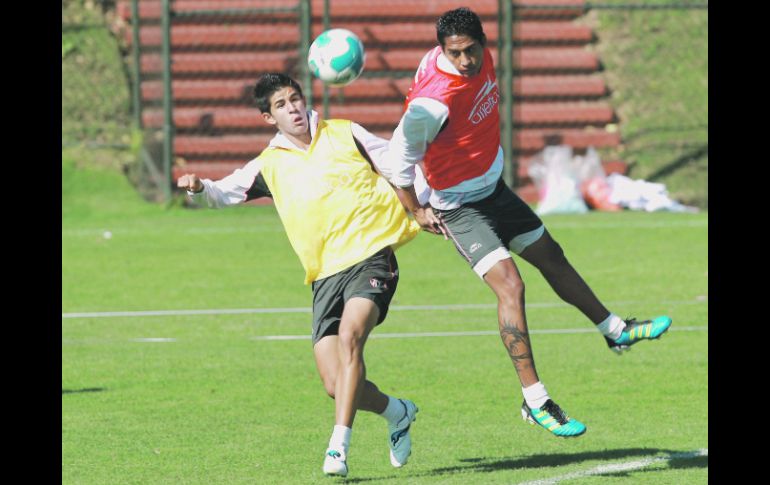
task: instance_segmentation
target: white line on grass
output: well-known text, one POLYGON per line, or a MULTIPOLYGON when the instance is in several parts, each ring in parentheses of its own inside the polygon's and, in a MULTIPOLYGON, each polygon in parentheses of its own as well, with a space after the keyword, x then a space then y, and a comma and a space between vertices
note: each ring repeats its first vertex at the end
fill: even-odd
POLYGON ((650 222, 644 221, 640 222, 620 223, 590 223, 586 224, 581 222, 551 222, 545 221, 548 228, 560 229, 564 228, 575 229, 606 229, 629 228, 660 228, 683 227, 708 227, 708 220, 704 219, 699 219, 695 220, 664 221, 654 222, 650 222))
MULTIPOLYGON (((233 314, 274 314, 297 313, 312 313, 312 307, 279 307, 275 308, 218 309, 174 310, 124 311, 84 312, 61 313, 62 319, 75 318, 135 317, 162 316, 218 315, 233 314)), ((497 304, 457 304, 453 305, 394 305, 390 307, 390 311, 427 311, 489 309, 497 309, 497 304)), ((653 302, 659 305, 680 305, 699 304, 708 302, 707 297, 698 296, 691 300, 659 301, 653 302)), ((568 307, 571 306, 563 302, 547 303, 535 303, 527 303, 527 308, 547 308, 568 307)), ((613 306, 648 303, 646 301, 617 301, 605 303, 613 306)))
MULTIPOLYGON (((448 337, 481 336, 498 335, 499 331, 459 331, 455 332, 430 332, 408 333, 372 333, 368 339, 389 338, 411 338, 434 337, 448 337)), ((529 334, 568 334, 593 333, 598 330, 591 328, 582 328, 578 329, 554 329, 530 330, 529 334)), ((252 340, 285 341, 290 340, 310 340, 310 335, 271 335, 267 336, 256 336, 249 338, 252 340)), ((668 331, 708 331, 708 326, 672 326, 668 331)))
MULTIPOLYGON (((375 333, 370 335, 368 339, 387 339, 410 338, 441 337, 465 337, 486 336, 499 335, 498 331, 489 330, 491 331, 467 331, 445 332, 383 333, 375 333)), ((310 340, 310 335, 304 334, 302 335, 278 335, 256 336, 249 337, 248 340, 261 341, 287 341, 310 340)), ((529 334, 570 334, 593 333, 597 331, 592 328, 582 328, 578 329, 553 329, 531 330, 529 334)), ((178 338, 150 337, 143 338, 134 338, 129 341, 144 343, 167 342, 177 342, 178 338)), ((708 332, 708 326, 677 326, 672 328, 668 331, 697 331, 708 332)), ((62 339, 62 345, 70 345, 87 342, 86 341, 74 339, 62 339)))
POLYGON ((630 471, 640 469, 657 463, 666 462, 677 459, 690 459, 708 455, 708 449, 702 449, 689 452, 673 453, 662 456, 652 456, 642 459, 629 462, 601 465, 594 468, 545 479, 518 483, 518 485, 551 485, 562 481, 591 476, 630 471))
MULTIPOLYGON (((109 227, 113 235, 141 235, 154 233, 161 234, 177 233, 188 234, 216 234, 284 232, 282 225, 269 225, 206 227, 180 228, 165 228, 159 229, 151 227, 113 227, 109 227)), ((546 221, 549 229, 571 229, 592 230, 596 229, 639 228, 703 227, 708 227, 708 219, 697 219, 676 219, 668 221, 630 221, 621 223, 613 222, 602 223, 597 221, 591 222, 546 221)), ((99 228, 70 228, 62 229, 62 235, 78 237, 90 236, 101 237, 103 233, 108 227, 99 228)))

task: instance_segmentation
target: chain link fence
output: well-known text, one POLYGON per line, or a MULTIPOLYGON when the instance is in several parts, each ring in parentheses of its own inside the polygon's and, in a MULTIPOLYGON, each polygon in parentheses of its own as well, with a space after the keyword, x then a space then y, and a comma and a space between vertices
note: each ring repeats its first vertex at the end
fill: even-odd
POLYGON ((309 43, 309 2, 283 0, 159 1, 118 1, 119 14, 132 25, 131 43, 138 48, 134 53, 136 76, 140 81, 136 98, 141 105, 140 123, 143 128, 146 157, 149 161, 145 166, 163 190, 167 199, 171 197, 171 181, 181 173, 191 171, 202 177, 220 178, 258 154, 273 134, 273 129, 260 117, 253 104, 252 90, 256 80, 262 73, 274 71, 285 72, 306 85, 310 81, 304 61, 309 43))
MULTIPOLYGON (((324 116, 352 119, 380 136, 389 138, 399 119, 412 76, 422 55, 435 44, 435 20, 445 11, 459 6, 449 0, 420 3, 396 0, 380 4, 345 0, 62 0, 62 143, 130 144, 133 125, 141 129, 138 172, 169 198, 172 177, 190 170, 204 177, 219 178, 259 154, 274 132, 257 113, 250 95, 255 81, 264 72, 281 70, 300 80, 310 105, 324 116), (367 49, 366 69, 360 79, 345 88, 326 88, 304 71, 306 46, 325 28, 348 28, 360 36, 367 49), (166 30, 163 17, 164 3, 169 10, 166 30), (79 5, 78 15, 69 14, 70 5, 79 5), (164 83, 164 66, 168 66, 169 83, 164 83)), ((635 4, 610 0, 597 5, 579 0, 513 0, 512 69, 512 150, 516 186, 527 185, 527 163, 555 133, 579 152, 590 146, 599 149, 603 159, 626 165, 629 176, 666 183, 675 198, 707 208, 708 138, 708 5, 651 1, 635 4)), ((477 0, 471 8, 481 16, 498 69, 505 67, 498 54, 503 51, 502 0, 477 0)))

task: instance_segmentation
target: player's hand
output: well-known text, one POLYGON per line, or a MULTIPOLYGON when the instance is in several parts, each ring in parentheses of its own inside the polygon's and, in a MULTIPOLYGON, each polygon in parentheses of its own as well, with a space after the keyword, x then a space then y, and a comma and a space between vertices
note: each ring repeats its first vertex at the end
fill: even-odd
POLYGON ((448 240, 448 232, 443 220, 433 212, 431 207, 417 209, 414 213, 415 219, 425 231, 438 235, 443 234, 445 240, 448 240))
POLYGON ((197 193, 202 191, 204 188, 203 184, 199 178, 194 174, 185 174, 180 177, 177 181, 177 186, 186 190, 197 193))

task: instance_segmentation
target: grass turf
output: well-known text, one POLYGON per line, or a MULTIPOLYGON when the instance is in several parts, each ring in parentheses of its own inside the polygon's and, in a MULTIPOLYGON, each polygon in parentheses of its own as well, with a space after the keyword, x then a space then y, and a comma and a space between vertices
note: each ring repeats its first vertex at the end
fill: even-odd
MULTIPOLYGON (((162 209, 142 202, 118 176, 74 167, 63 168, 64 182, 79 190, 62 190, 62 312, 252 308, 300 308, 294 313, 82 318, 62 318, 62 482, 83 484, 180 483, 314 483, 325 480, 319 467, 333 422, 333 402, 323 393, 308 340, 259 340, 266 335, 308 335, 310 290, 302 284, 302 271, 272 207, 244 207, 221 210, 162 209)), ((417 483, 515 483, 583 473, 571 483, 704 483, 708 474, 708 457, 665 460, 632 470, 585 475, 600 465, 632 462, 708 448, 708 225, 707 214, 625 213, 545 217, 546 225, 596 293, 617 313, 642 317, 669 313, 675 327, 658 342, 641 342, 627 356, 615 357, 577 309, 562 304, 535 270, 517 258, 527 288, 528 316, 538 371, 554 399, 589 428, 585 436, 571 440, 558 439, 520 420, 520 385, 498 336, 379 338, 388 333, 496 331, 494 296, 466 266, 448 242, 424 233, 398 252, 402 276, 390 316, 367 343, 367 374, 384 392, 413 399, 421 409, 413 429, 414 453, 408 465, 397 471, 388 464, 386 427, 382 418, 361 412, 355 421, 348 482, 417 483), (407 305, 482 305, 473 309, 408 310, 407 305), (543 333, 558 329, 590 331, 586 333, 543 333)))

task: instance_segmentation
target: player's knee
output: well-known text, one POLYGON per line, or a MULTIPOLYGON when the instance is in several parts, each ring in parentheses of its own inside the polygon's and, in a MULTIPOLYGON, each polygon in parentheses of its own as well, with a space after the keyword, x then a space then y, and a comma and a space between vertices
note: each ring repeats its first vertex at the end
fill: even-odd
POLYGON ((551 240, 547 250, 546 257, 542 259, 540 270, 547 273, 552 272, 559 272, 569 264, 562 248, 556 241, 551 240))
POLYGON ((564 252, 561 246, 555 241, 553 241, 553 244, 550 250, 549 258, 554 264, 558 266, 562 266, 568 263, 564 252))
POLYGON ((340 330, 338 337, 339 352, 343 362, 353 360, 360 359, 362 354, 365 338, 362 332, 351 330, 340 330))
POLYGON ((546 247, 546 262, 553 264, 563 264, 567 262, 567 258, 564 255, 564 251, 559 243, 554 239, 549 237, 548 239, 548 243, 546 247))
POLYGON ((511 304, 518 304, 524 300, 525 284, 518 276, 510 275, 503 280, 497 292, 498 299, 502 305, 511 304))

